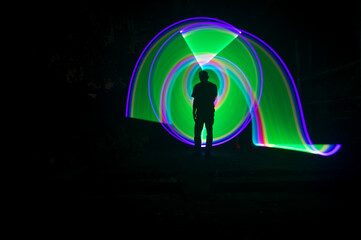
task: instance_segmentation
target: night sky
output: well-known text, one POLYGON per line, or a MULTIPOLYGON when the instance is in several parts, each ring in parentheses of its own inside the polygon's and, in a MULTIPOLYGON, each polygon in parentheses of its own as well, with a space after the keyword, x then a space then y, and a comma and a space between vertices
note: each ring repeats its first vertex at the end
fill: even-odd
MULTIPOLYGON (((52 220, 56 229, 67 229, 59 219, 65 216, 60 213, 66 210, 67 222, 74 216, 84 222, 85 216, 109 219, 114 216, 108 212, 122 213, 118 206, 126 203, 133 210, 125 213, 129 226, 139 229, 148 229, 143 226, 150 223, 153 235, 167 224, 179 226, 169 228, 184 234, 195 225, 214 226, 202 220, 194 202, 204 201, 207 207, 210 201, 198 196, 188 195, 184 188, 186 180, 174 173, 178 165, 152 165, 150 159, 179 159, 173 156, 191 151, 190 147, 173 139, 158 124, 125 118, 125 105, 130 78, 137 59, 148 42, 160 31, 174 22, 191 17, 212 17, 220 19, 259 37, 270 45, 283 59, 297 83, 309 132, 314 140, 321 143, 341 143, 343 147, 340 152, 328 159, 301 153, 290 153, 284 150, 256 148, 251 144, 251 129, 247 128, 243 135, 220 148, 221 155, 215 158, 230 162, 230 169, 237 153, 245 161, 252 161, 253 155, 260 159, 268 159, 289 172, 305 159, 303 167, 308 170, 312 168, 310 180, 321 172, 328 176, 325 181, 315 181, 316 186, 327 186, 338 190, 329 194, 326 203, 340 197, 342 204, 322 209, 330 215, 333 210, 340 219, 344 211, 360 211, 351 204, 349 208, 342 207, 351 199, 359 184, 361 139, 360 22, 360 3, 356 1, 335 1, 319 4, 314 1, 180 1, 56 1, 19 3, 10 23, 16 23, 17 46, 20 51, 19 62, 22 67, 17 74, 26 80, 24 88, 30 96, 25 103, 27 133, 25 137, 30 156, 28 164, 31 168, 31 184, 29 198, 36 199, 36 207, 48 213, 41 216, 52 220), (179 183, 182 194, 193 206, 184 211, 168 206, 167 210, 157 210, 157 196, 145 201, 138 200, 151 198, 152 190, 148 190, 150 176, 156 176, 157 182, 179 183), (123 184, 121 188, 130 189, 137 185, 139 190, 125 191, 109 187, 122 180, 126 182, 140 181, 139 185, 123 184), (93 216, 79 206, 86 206, 97 210, 93 216), (237 143, 245 146, 242 152, 234 153, 237 143), (143 210, 144 202, 155 202, 143 210), (296 159, 297 164, 293 165, 286 161, 296 159), (77 204, 70 204, 72 198, 77 204), (134 200, 138 203, 129 205, 134 200)), ((264 229, 267 224, 254 221, 247 239, 264 239, 267 234, 259 235, 255 229, 264 229)), ((237 227, 237 219, 233 219, 234 226, 226 225, 217 232, 220 236, 231 235, 237 227)), ((230 197, 213 182, 210 195, 219 197, 218 192, 236 202, 236 193, 230 197)), ((274 227, 273 236, 281 236, 278 230, 291 225, 282 225, 281 221, 270 221, 274 227)), ((164 189, 163 194, 172 200, 175 193, 164 189)), ((266 168, 262 165, 257 170, 261 179, 266 168)), ((324 204, 321 200, 316 204, 307 200, 308 206, 320 206, 324 204)), ((186 206, 182 200, 173 200, 176 206, 186 206)), ((229 185, 230 192, 243 192, 229 185)), ((295 176, 302 177, 304 173, 296 172, 290 179, 295 176)), ((300 226, 304 223, 295 219, 294 224, 300 226)), ((223 170, 224 176, 228 177, 229 171, 223 170)), ((195 185, 203 181, 194 178, 195 185)), ((272 180, 265 180, 264 184, 268 186, 272 180)), ((305 197, 302 187, 298 193, 305 197)), ((285 174, 277 170, 271 174, 285 174)), ((209 207, 216 213, 220 209, 209 207)), ((30 199, 23 199, 32 206, 30 199)), ((84 232, 92 232, 86 226, 84 232)), ((231 213, 223 218, 230 219, 231 213)), ((283 190, 291 196, 290 190, 283 190)))

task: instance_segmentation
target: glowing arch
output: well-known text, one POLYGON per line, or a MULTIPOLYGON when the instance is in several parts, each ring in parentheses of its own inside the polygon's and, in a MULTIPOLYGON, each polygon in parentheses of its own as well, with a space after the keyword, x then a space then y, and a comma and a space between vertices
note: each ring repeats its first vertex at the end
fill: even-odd
MULTIPOLYGON (((129 87, 126 110, 126 117, 130 117, 159 122, 174 137, 187 144, 193 144, 193 134, 194 122, 192 118, 192 100, 190 95, 195 84, 199 82, 198 73, 201 69, 209 71, 210 81, 218 85, 218 95, 215 107, 214 145, 219 145, 228 141, 237 136, 252 120, 253 143, 258 146, 274 147, 307 152, 326 156, 336 153, 340 148, 341 144, 313 144, 308 134, 298 93, 291 74, 282 60, 272 48, 260 39, 249 33, 242 31, 223 21, 211 18, 201 17, 186 19, 173 24, 163 30, 152 39, 142 52, 134 69, 129 87)), ((205 145, 205 136, 202 136, 202 144, 205 145)))

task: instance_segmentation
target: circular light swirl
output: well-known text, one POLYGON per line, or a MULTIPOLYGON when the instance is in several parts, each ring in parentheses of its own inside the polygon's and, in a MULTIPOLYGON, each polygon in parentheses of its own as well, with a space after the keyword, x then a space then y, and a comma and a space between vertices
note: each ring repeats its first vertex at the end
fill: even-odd
MULTIPOLYGON (((232 113, 235 117, 233 123, 223 131, 219 132, 218 136, 214 140, 214 145, 219 145, 229 140, 228 135, 235 136, 243 130, 249 123, 251 119, 251 109, 253 109, 254 101, 251 97, 252 93, 251 87, 244 73, 235 65, 226 59, 216 56, 209 62, 203 66, 203 70, 213 71, 220 80, 219 84, 218 95, 215 105, 216 113, 222 111, 227 111, 227 109, 235 109, 232 113), (240 79, 240 81, 232 82, 232 78, 240 79), (231 97, 233 101, 227 100, 231 97), (243 111, 238 111, 243 107, 243 111)), ((190 110, 192 107, 192 99, 190 95, 193 85, 191 79, 196 78, 199 66, 193 56, 181 62, 170 72, 165 81, 162 87, 160 108, 161 110, 160 121, 170 134, 182 141, 189 144, 193 144, 193 135, 188 132, 184 131, 183 124, 184 116, 178 116, 177 111, 173 110, 171 105, 178 105, 171 102, 177 100, 173 96, 184 95, 190 110), (182 93, 176 94, 174 92, 182 85, 182 93)), ((230 114, 227 117, 215 115, 218 122, 227 122, 227 118, 230 114)))
MULTIPOLYGON (((194 123, 192 115, 192 104, 193 100, 191 96, 194 86, 199 82, 198 73, 202 70, 208 71, 210 77, 209 81, 217 85, 218 89, 218 95, 215 101, 215 122, 213 128, 214 145, 219 145, 228 141, 236 136, 252 121, 252 141, 257 146, 272 147, 305 152, 327 156, 334 154, 341 148, 341 144, 314 144, 311 140, 306 126, 300 99, 293 77, 285 64, 278 54, 264 41, 252 34, 238 29, 222 20, 204 17, 198 17, 179 21, 162 30, 147 45, 140 55, 132 74, 128 92, 126 111, 126 117, 160 122, 165 129, 174 137, 185 143, 193 145, 194 123)), ((205 145, 206 135, 204 130, 202 134, 202 145, 205 145)))
MULTIPOLYGON (((194 85, 199 82, 198 75, 199 70, 207 70, 211 76, 209 80, 218 86, 218 94, 215 104, 214 145, 219 145, 230 140, 240 133, 249 123, 260 100, 262 85, 262 73, 257 56, 248 41, 240 36, 240 31, 231 25, 208 20, 204 22, 197 22, 193 24, 186 24, 184 28, 177 27, 177 31, 172 32, 168 38, 164 40, 152 61, 148 78, 148 93, 151 106, 155 115, 164 128, 173 136, 183 142, 192 145, 193 141, 194 122, 192 116, 192 100, 191 95, 194 85), (241 68, 246 69, 244 72, 241 68)), ((206 144, 206 136, 202 133, 202 145, 206 144)))

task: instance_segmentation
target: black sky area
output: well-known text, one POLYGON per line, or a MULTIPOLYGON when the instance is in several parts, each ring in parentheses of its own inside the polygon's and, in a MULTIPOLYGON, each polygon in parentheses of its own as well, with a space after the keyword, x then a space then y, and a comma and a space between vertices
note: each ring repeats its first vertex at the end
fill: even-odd
MULTIPOLYGON (((292 172, 291 183, 295 177, 307 178, 307 186, 311 186, 313 178, 319 178, 321 172, 327 181, 317 181, 313 188, 328 189, 325 194, 326 208, 322 201, 315 203, 301 190, 295 204, 305 201, 306 209, 321 207, 327 216, 331 216, 334 210, 339 218, 347 216, 344 211, 360 211, 353 194, 359 186, 361 134, 360 27, 360 1, 235 1, 226 0, 214 1, 188 0, 166 1, 33 1, 14 3, 12 16, 8 19, 16 37, 16 47, 19 51, 18 62, 21 67, 16 74, 26 80, 22 88, 29 96, 24 103, 25 143, 30 157, 26 164, 29 170, 26 190, 33 199, 38 199, 36 206, 40 209, 53 209, 48 218, 55 219, 54 214, 62 215, 62 209, 70 216, 79 209, 68 203, 70 199, 76 199, 77 206, 90 207, 95 204, 97 216, 108 217, 103 211, 119 213, 123 211, 117 201, 130 206, 125 212, 131 226, 140 217, 143 224, 151 222, 158 227, 167 222, 181 227, 170 227, 186 233, 189 222, 203 224, 196 206, 200 200, 213 205, 198 196, 183 194, 191 206, 178 204, 189 210, 174 210, 170 204, 158 211, 155 206, 157 201, 152 191, 147 188, 148 180, 163 170, 160 183, 166 179, 170 185, 177 181, 184 190, 188 180, 196 186, 203 181, 186 171, 172 175, 178 168, 182 169, 181 161, 190 159, 186 155, 192 148, 174 139, 158 124, 135 119, 125 118, 125 107, 129 83, 133 69, 140 54, 149 41, 158 33, 172 23, 191 17, 211 17, 225 21, 262 39, 276 51, 288 67, 297 85, 311 139, 318 143, 339 143, 343 145, 340 152, 329 158, 329 165, 324 158, 308 154, 277 149, 253 147, 250 126, 240 136, 218 148, 214 159, 228 165, 221 165, 218 178, 227 177, 237 173, 236 156, 240 156, 247 169, 253 167, 252 159, 267 159, 266 168, 262 164, 246 173, 261 172, 260 179, 273 173, 279 177, 292 172), (124 190, 116 184, 124 180, 134 181, 131 185, 123 184, 124 190), (145 188, 130 191, 135 182, 145 188), (54 211, 51 201, 58 206, 67 206, 54 211), (298 170, 294 173, 297 164, 308 173, 298 170), (338 204, 327 207, 333 200, 338 204), (113 175, 106 171, 120 171, 113 175), (273 171, 276 165, 282 170, 273 171), (169 164, 170 159, 174 159, 174 164, 169 164), (287 160, 293 160, 295 165, 287 160)), ((230 198, 233 205, 238 193, 232 186, 219 187, 217 178, 212 178, 211 194, 223 194, 219 201, 230 198)), ((304 182, 295 185, 275 186, 276 192, 283 188, 293 198, 304 182)), ((260 185, 246 181, 247 189, 256 186, 266 190, 258 196, 269 196, 268 186, 273 184, 273 179, 260 185)), ((250 235, 258 236, 255 229, 265 227, 268 223, 266 218, 262 224, 257 221, 251 224, 250 235)), ((296 215, 303 211, 298 209, 294 214, 293 223, 284 223, 292 229, 302 225, 296 215)), ((280 221, 272 219, 274 236, 280 236, 275 229, 282 229, 280 221)), ((233 225, 225 225, 217 233, 221 236, 226 230, 233 231, 233 225)), ((177 194, 167 192, 169 201, 179 198, 177 194)), ((287 200, 283 215, 290 209, 295 210, 287 200)), ((90 216, 85 207, 81 207, 81 213, 90 216)), ((266 198, 263 207, 273 201, 266 198)), ((31 205, 32 201, 25 197, 24 201, 31 205)), ((209 165, 202 160, 198 166, 209 165)), ((221 212, 218 207, 208 211, 221 212)), ((245 208, 248 203, 240 200, 245 208)), ((253 196, 253 190, 245 190, 253 196)), ((230 219, 230 213, 223 218, 230 219)), ((62 226, 58 221, 55 226, 62 226)))

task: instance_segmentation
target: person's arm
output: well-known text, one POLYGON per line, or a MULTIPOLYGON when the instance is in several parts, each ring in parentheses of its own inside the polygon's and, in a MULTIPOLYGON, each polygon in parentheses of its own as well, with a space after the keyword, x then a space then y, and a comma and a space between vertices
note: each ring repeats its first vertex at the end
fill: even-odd
POLYGON ((196 120, 197 114, 196 116, 197 108, 196 101, 194 98, 193 103, 193 118, 195 122, 196 120))
POLYGON ((217 86, 215 85, 213 94, 214 96, 214 100, 218 99, 217 98, 218 93, 217 86))
POLYGON ((193 101, 193 117, 194 121, 196 121, 197 113, 197 104, 196 106, 197 102, 196 100, 197 90, 197 86, 194 87, 191 97, 192 96, 194 98, 193 101))

